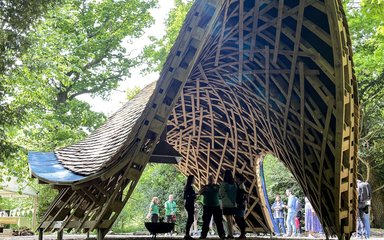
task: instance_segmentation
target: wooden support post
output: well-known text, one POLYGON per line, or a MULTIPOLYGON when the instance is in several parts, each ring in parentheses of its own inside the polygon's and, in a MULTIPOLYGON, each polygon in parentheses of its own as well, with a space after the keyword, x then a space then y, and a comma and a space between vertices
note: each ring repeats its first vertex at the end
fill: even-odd
POLYGON ((103 240, 104 239, 103 230, 103 229, 98 228, 97 231, 97 240, 103 240))
POLYGON ((37 229, 39 230, 39 234, 38 238, 39 240, 43 240, 44 229, 42 228, 37 229))
POLYGON ((32 229, 36 229, 37 217, 38 200, 38 196, 36 196, 38 195, 34 196, 33 205, 33 209, 32 224, 32 229))
POLYGON ((57 231, 57 240, 63 240, 63 230, 59 230, 61 231, 57 231))

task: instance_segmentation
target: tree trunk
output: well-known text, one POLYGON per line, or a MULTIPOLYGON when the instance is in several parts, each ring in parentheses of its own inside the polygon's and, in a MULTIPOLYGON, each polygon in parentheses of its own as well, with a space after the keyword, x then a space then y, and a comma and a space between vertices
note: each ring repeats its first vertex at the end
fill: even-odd
MULTIPOLYGON (((371 227, 379 228, 383 228, 384 226, 384 189, 375 192, 373 192, 372 197, 371 205, 372 215, 371 222, 372 220, 371 227)), ((373 170, 370 179, 370 183, 373 191, 376 189, 382 185, 382 184, 376 176, 377 172, 373 170)))

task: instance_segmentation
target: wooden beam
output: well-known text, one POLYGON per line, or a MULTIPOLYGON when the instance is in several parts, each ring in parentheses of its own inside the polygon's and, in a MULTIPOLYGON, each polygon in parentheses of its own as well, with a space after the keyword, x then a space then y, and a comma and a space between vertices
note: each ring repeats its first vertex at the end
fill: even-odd
POLYGON ((253 12, 253 23, 251 33, 252 38, 251 41, 251 48, 249 56, 250 61, 253 61, 254 57, 254 53, 256 46, 256 41, 258 29, 257 30, 258 26, 259 13, 261 1, 255 1, 255 4, 253 12))
POLYGON ((278 11, 277 22, 275 38, 274 51, 272 62, 275 64, 277 63, 278 54, 279 50, 280 42, 280 37, 282 25, 282 18, 284 7, 284 0, 279 0, 278 11))
POLYGON ((215 61, 214 65, 217 66, 219 65, 220 52, 221 50, 223 40, 225 29, 225 25, 226 23, 228 10, 229 4, 230 3, 226 2, 224 14, 224 18, 222 22, 222 27, 220 37, 218 42, 216 54, 215 61))
POLYGON ((228 139, 229 137, 227 132, 226 134, 225 140, 224 144, 221 157, 220 158, 220 159, 217 170, 216 171, 215 178, 215 182, 219 181, 218 180, 221 169, 222 164, 225 156, 225 154, 227 150, 228 139))
POLYGON ((306 0, 301 0, 299 6, 298 15, 297 19, 295 36, 294 47, 294 54, 292 58, 291 65, 291 72, 289 80, 289 84, 288 88, 286 105, 285 109, 284 118, 284 127, 283 125, 284 136, 286 135, 286 131, 288 114, 290 106, 293 84, 294 86, 294 81, 296 66, 298 54, 297 53, 299 50, 301 34, 302 24, 304 12, 305 4, 306 0))

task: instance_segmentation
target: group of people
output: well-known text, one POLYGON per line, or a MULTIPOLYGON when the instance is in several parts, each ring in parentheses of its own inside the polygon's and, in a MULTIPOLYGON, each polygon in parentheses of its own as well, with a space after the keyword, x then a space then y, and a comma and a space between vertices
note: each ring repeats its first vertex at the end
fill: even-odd
MULTIPOLYGON (((212 217, 218 234, 221 239, 234 239, 233 232, 234 219, 240 231, 240 236, 236 239, 246 239, 245 232, 246 225, 244 217, 248 199, 244 184, 245 178, 240 174, 233 175, 231 170, 226 170, 224 173, 222 184, 216 184, 215 179, 212 175, 208 175, 208 183, 204 186, 196 193, 193 186, 195 177, 189 174, 184 190, 184 206, 188 216, 186 224, 184 239, 193 239, 190 233, 192 224, 196 221, 196 199, 199 195, 203 197, 203 214, 202 219, 203 221, 201 234, 199 239, 206 239, 211 223, 212 217), (223 220, 223 214, 227 224, 227 235, 225 235, 223 220)), ((175 222, 177 207, 172 195, 170 195, 168 200, 164 205, 167 222, 175 222)), ((147 216, 153 222, 158 222, 159 218, 159 199, 155 196, 151 202, 147 216)))
MULTIPOLYGON (((168 196, 168 201, 165 202, 164 206, 165 210, 166 222, 176 222, 176 215, 177 207, 176 203, 172 194, 168 196)), ((158 197, 153 197, 151 203, 150 202, 149 212, 146 218, 150 218, 152 223, 153 222, 158 222, 159 220, 159 211, 160 213, 159 205, 160 201, 158 197)))
MULTIPOLYGON (((295 236, 301 234, 301 228, 302 206, 299 198, 296 197, 290 189, 286 189, 286 194, 289 200, 285 205, 278 194, 271 208, 273 211, 273 216, 275 223, 275 234, 278 236, 282 235, 286 237, 289 236, 295 236), (284 212, 285 208, 287 210, 286 221, 284 212)), ((323 230, 321 225, 319 219, 316 214, 308 199, 305 197, 305 230, 308 234, 309 237, 315 237, 316 233, 322 234, 323 230)))
MULTIPOLYGON (((208 184, 204 186, 196 193, 193 187, 194 181, 194 176, 189 174, 184 190, 184 206, 188 216, 185 231, 185 235, 184 239, 193 239, 190 234, 192 224, 197 225, 196 199, 199 195, 203 196, 203 214, 202 218, 203 222, 201 234, 199 239, 206 239, 213 218, 219 237, 223 239, 233 239, 233 218, 240 229, 240 235, 237 239, 246 239, 245 232, 246 225, 244 217, 248 199, 247 192, 244 185, 245 177, 238 173, 233 177, 231 170, 226 170, 221 185, 216 184, 214 177, 211 175, 208 176, 208 184), (223 214, 227 224, 227 235, 225 236, 223 221, 223 214)), ((300 199, 295 196, 291 189, 286 189, 286 195, 289 199, 286 205, 278 194, 271 208, 273 212, 273 216, 275 223, 275 234, 278 236, 282 235, 286 237, 301 234, 301 224, 302 208, 300 199)), ((358 180, 357 184, 358 196, 357 236, 366 238, 370 237, 369 209, 371 197, 371 189, 369 183, 358 180)), ((323 229, 318 217, 309 200, 305 197, 305 229, 309 237, 316 237, 316 234, 323 234, 323 229)), ((166 220, 168 222, 175 223, 177 208, 173 195, 169 195, 168 201, 164 204, 166 220)), ((153 197, 149 208, 149 212, 147 216, 153 222, 159 222, 159 197, 153 197)))
MULTIPOLYGON (((215 183, 215 179, 212 175, 208 176, 208 184, 201 188, 197 195, 203 195, 203 216, 202 218, 203 222, 201 235, 199 239, 205 239, 207 236, 212 216, 215 223, 219 237, 223 239, 233 239, 233 217, 240 230, 240 235, 237 239, 246 239, 245 232, 246 225, 244 217, 247 204, 247 195, 244 184, 245 179, 242 174, 237 173, 234 178, 231 170, 225 170, 222 183, 219 185, 215 183), (227 224, 227 235, 226 237, 223 225, 223 214, 227 224)), ((188 218, 185 235, 184 239, 193 239, 189 234, 190 228, 190 224, 187 224, 193 220, 188 212, 188 218)), ((186 189, 190 188, 187 181, 186 189)), ((187 196, 185 196, 187 207, 187 196)), ((194 179, 191 175, 188 177, 194 179)))

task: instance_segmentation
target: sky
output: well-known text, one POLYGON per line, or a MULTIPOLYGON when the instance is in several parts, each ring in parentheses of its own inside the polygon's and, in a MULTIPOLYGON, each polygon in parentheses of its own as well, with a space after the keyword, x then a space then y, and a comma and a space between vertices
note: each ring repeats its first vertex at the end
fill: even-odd
MULTIPOLYGON (((117 90, 112 91, 110 96, 108 100, 104 100, 99 97, 92 98, 90 95, 83 95, 78 97, 78 99, 83 100, 87 102, 91 105, 93 111, 102 112, 108 116, 112 115, 115 112, 126 102, 126 95, 125 91, 130 88, 137 86, 141 88, 152 82, 157 80, 159 76, 159 73, 154 73, 143 76, 140 73, 140 68, 131 70, 131 77, 121 81, 117 90)), ((165 31, 165 25, 164 23, 169 11, 174 5, 174 0, 159 0, 159 7, 151 10, 151 13, 155 20, 155 23, 149 28, 145 30, 145 34, 141 38, 133 40, 132 44, 126 46, 128 50, 128 52, 133 51, 134 54, 139 54, 143 47, 150 44, 149 36, 155 36, 160 37, 164 35, 165 31)))

